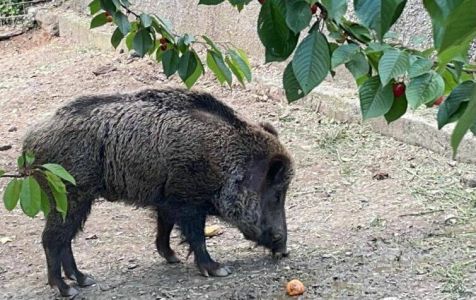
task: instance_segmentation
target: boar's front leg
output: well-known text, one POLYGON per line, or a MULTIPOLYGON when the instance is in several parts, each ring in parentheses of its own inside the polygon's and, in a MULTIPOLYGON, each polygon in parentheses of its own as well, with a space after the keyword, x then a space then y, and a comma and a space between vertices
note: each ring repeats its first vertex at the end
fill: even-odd
POLYGON ((199 208, 194 207, 187 209, 182 209, 178 223, 182 232, 190 246, 195 257, 195 261, 202 275, 207 277, 212 276, 221 277, 228 276, 231 272, 229 268, 221 265, 213 260, 210 256, 206 248, 206 241, 204 233, 206 217, 206 211, 199 208))

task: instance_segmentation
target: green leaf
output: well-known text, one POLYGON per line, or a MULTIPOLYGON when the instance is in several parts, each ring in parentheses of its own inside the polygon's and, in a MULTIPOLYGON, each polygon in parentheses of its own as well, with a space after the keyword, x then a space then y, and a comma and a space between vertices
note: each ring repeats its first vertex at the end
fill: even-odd
POLYGON ((49 163, 47 164, 43 164, 42 167, 50 172, 66 181, 70 182, 71 184, 76 185, 76 182, 72 175, 65 169, 60 165, 56 164, 49 163))
POLYGON ((290 62, 285 69, 283 76, 283 86, 285 90, 286 97, 289 103, 293 102, 305 96, 305 94, 302 90, 297 79, 296 78, 293 71, 292 62, 290 62))
POLYGON ((45 216, 49 216, 48 215, 50 211, 50 203, 49 198, 45 191, 42 188, 41 190, 41 203, 40 208, 43 212, 45 216))
POLYGON ((323 0, 322 3, 327 10, 330 18, 334 20, 338 23, 340 23, 340 21, 347 11, 347 0, 323 0))
POLYGON ((443 79, 445 84, 445 88, 444 93, 446 95, 450 93, 457 85, 458 87, 458 82, 453 75, 452 70, 451 68, 445 67, 443 71, 443 72, 440 73, 443 79))
POLYGON ((26 151, 28 152, 25 152, 25 161, 27 166, 31 167, 35 160, 34 154, 30 151, 26 151))
POLYGON ((430 102, 443 95, 445 86, 443 78, 440 75, 433 71, 419 76, 412 79, 409 84, 406 90, 406 94, 408 102, 411 108, 415 109, 421 105, 430 102))
POLYGON ((111 37, 111 42, 112 46, 116 49, 119 45, 124 37, 124 36, 120 29, 118 28, 116 28, 111 37))
POLYGON ((64 221, 65 218, 67 213, 68 207, 67 194, 64 192, 59 192, 53 189, 51 191, 55 200, 56 204, 56 210, 61 213, 64 221))
POLYGON ((90 24, 90 29, 91 29, 102 26, 103 25, 107 23, 107 18, 105 14, 105 13, 102 12, 93 17, 90 24))
POLYGON ((133 43, 136 33, 137 32, 130 32, 126 37, 126 38, 125 42, 128 49, 128 50, 132 50, 133 48, 133 43))
POLYGON ((250 67, 248 59, 247 59, 246 55, 242 50, 238 49, 236 50, 230 49, 228 52, 232 62, 237 68, 244 76, 247 80, 249 83, 252 79, 252 76, 250 67))
POLYGON ((398 76, 405 74, 405 73, 409 67, 409 58, 407 53, 403 51, 396 49, 390 49, 385 51, 379 62, 378 69, 381 81, 383 86, 387 85, 392 79, 398 76))
POLYGON ((360 47, 358 45, 354 44, 346 44, 339 46, 332 54, 332 69, 333 69, 342 64, 349 62, 353 57, 356 54, 360 51, 360 47))
POLYGON ((90 10, 90 14, 93 15, 94 15, 101 10, 100 0, 94 0, 90 2, 88 6, 90 10))
POLYGON ((5 171, 0 169, 0 177, 2 177, 6 172, 5 171))
POLYGON ((163 19, 156 15, 152 15, 152 25, 154 29, 167 39, 173 43, 175 43, 175 37, 173 32, 172 31, 172 27, 171 23, 167 20, 163 19))
POLYGON ((223 0, 200 0, 199 2, 199 6, 200 4, 205 5, 216 5, 221 3, 225 1, 223 0))
POLYGON ((371 118, 382 116, 388 112, 392 106, 394 97, 391 85, 389 85, 382 87, 380 80, 378 76, 374 76, 365 82, 359 89, 359 93, 360 103, 362 115, 364 120, 371 118))
POLYGON ((453 57, 462 53, 462 51, 465 55, 470 43, 476 36, 476 3, 472 0, 465 0, 461 1, 452 1, 455 2, 460 2, 460 4, 453 8, 445 19, 444 22, 443 32, 441 34, 441 45, 437 48, 439 53, 438 54, 439 58, 444 62, 451 60, 453 57))
POLYGON ((458 121, 452 134, 451 139, 451 143, 453 150, 453 157, 455 157, 459 146, 464 136, 469 129, 473 127, 476 121, 476 85, 471 94, 471 98, 465 111, 458 121))
POLYGON ((411 65, 408 72, 410 78, 414 78, 429 72, 433 66, 433 62, 427 59, 423 58, 419 58, 414 62, 411 65))
POLYGON ((185 53, 188 48, 195 40, 195 38, 194 37, 189 35, 190 34, 183 34, 185 35, 179 38, 178 43, 179 50, 183 53, 185 53))
POLYGON ((303 0, 286 0, 286 23, 291 30, 297 34, 302 30, 308 26, 311 20, 312 16, 309 3, 303 0))
POLYGON ((476 86, 476 83, 472 81, 466 81, 457 86, 446 99, 439 107, 437 115, 438 128, 440 129, 450 122, 454 121, 453 116, 457 114, 462 104, 471 100, 473 90, 476 86))
POLYGON ((64 184, 59 177, 52 173, 48 171, 43 172, 45 173, 48 183, 51 192, 56 203, 56 210, 62 214, 63 218, 64 219, 66 215, 68 205, 67 200, 66 192, 66 188, 64 184))
POLYGON ((100 1, 100 5, 103 10, 107 11, 112 14, 113 13, 117 11, 117 9, 116 5, 113 0, 98 0, 100 1))
POLYGON ((180 59, 178 69, 179 76, 189 89, 190 89, 202 73, 203 72, 203 68, 200 60, 194 51, 186 51, 180 59))
POLYGON ((49 185, 51 189, 53 189, 61 193, 66 193, 66 187, 64 183, 61 179, 61 178, 49 171, 45 171, 44 174, 45 175, 49 185))
POLYGON ((222 55, 221 51, 217 45, 208 37, 204 35, 202 35, 202 37, 210 47, 214 50, 216 54, 222 57, 223 57, 223 53, 222 55))
POLYGON ((359 52, 355 55, 354 55, 350 61, 345 64, 346 68, 351 72, 353 76, 356 80, 369 73, 370 69, 370 67, 365 55, 364 54, 359 52))
POLYGON ((292 63, 294 74, 305 94, 309 93, 309 92, 323 81, 329 72, 331 63, 328 43, 324 35, 316 31, 311 33, 301 42, 296 51, 293 58, 292 63))
POLYGON ((245 81, 244 83, 245 76, 241 70, 239 68, 232 60, 230 56, 229 55, 225 57, 225 61, 227 65, 228 65, 232 72, 238 80, 244 87, 245 85, 245 81))
POLYGON ((354 8, 357 16, 364 25, 372 29, 377 33, 377 37, 382 40, 385 34, 399 17, 406 3, 406 0, 354 0, 354 8))
POLYGON ((369 43, 372 39, 371 33, 370 33, 369 29, 357 23, 351 22, 344 19, 344 21, 340 25, 352 36, 356 38, 364 43, 369 43))
POLYGON ((152 46, 153 48, 153 40, 152 40, 150 32, 146 29, 140 29, 136 34, 133 40, 133 48, 137 53, 139 55, 142 57, 149 51, 152 46))
POLYGON ((131 29, 131 25, 127 17, 121 12, 119 11, 114 14, 114 20, 120 31, 123 35, 123 36, 127 34, 128 34, 131 29))
POLYGON ((17 165, 19 169, 21 169, 25 167, 25 158, 23 154, 22 155, 18 157, 17 161, 17 165))
POLYGON ((8 183, 4 192, 3 199, 5 207, 8 211, 9 211, 13 210, 16 206, 18 202, 22 185, 22 180, 14 179, 8 183))
POLYGON ((406 113, 408 103, 406 98, 404 94, 403 96, 394 99, 393 103, 390 109, 384 116, 388 124, 389 124, 394 121, 397 120, 406 113))
POLYGON ((215 75, 220 83, 221 84, 222 84, 226 81, 231 87, 232 79, 232 74, 231 72, 225 64, 225 63, 222 57, 218 54, 213 51, 208 50, 207 53, 207 64, 210 69, 215 75))
POLYGON ((148 27, 152 26, 152 19, 150 15, 143 13, 140 16, 140 20, 142 25, 144 28, 148 28, 148 27))
POLYGON ((266 0, 261 8, 258 19, 258 34, 261 41, 266 49, 266 62, 277 61, 282 61, 288 58, 295 48, 297 44, 299 34, 296 34, 289 29, 286 24, 286 8, 284 0, 266 0))
POLYGON ((177 71, 179 63, 179 58, 178 53, 176 49, 169 49, 164 52, 162 58, 163 69, 165 74, 167 78, 174 74, 177 71))
POLYGON ((251 0, 229 0, 230 4, 238 9, 239 12, 245 7, 243 6, 251 2, 251 0))
POLYGON ((21 185, 20 198, 20 204, 23 211, 28 217, 33 217, 39 212, 41 204, 41 190, 39 184, 33 176, 29 176, 24 179, 21 185))

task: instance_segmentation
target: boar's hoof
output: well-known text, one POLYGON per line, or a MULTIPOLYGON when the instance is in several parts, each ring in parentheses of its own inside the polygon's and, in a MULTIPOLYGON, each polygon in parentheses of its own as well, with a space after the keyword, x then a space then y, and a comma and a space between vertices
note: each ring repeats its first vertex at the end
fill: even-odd
POLYGON ((167 256, 165 257, 168 263, 172 264, 179 263, 180 263, 180 261, 178 257, 174 254, 173 255, 167 256))
POLYGON ((90 286, 96 284, 96 282, 92 277, 85 275, 81 280, 77 280, 78 285, 82 287, 85 287, 90 286))
POLYGON ((79 292, 76 288, 68 286, 68 288, 61 290, 63 289, 60 289, 60 293, 62 297, 67 297, 65 298, 71 299, 75 298, 79 293, 79 292))
POLYGON ((218 265, 217 267, 211 267, 207 268, 204 266, 199 266, 200 271, 203 276, 207 277, 211 276, 216 277, 225 277, 231 274, 231 271, 229 267, 225 266, 218 265))

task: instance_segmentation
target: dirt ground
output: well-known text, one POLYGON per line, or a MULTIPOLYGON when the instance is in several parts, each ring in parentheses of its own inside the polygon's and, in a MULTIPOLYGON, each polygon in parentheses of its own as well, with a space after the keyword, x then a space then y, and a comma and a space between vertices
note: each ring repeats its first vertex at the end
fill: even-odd
MULTIPOLYGON (((173 246, 184 261, 178 265, 168 265, 155 251, 155 224, 152 212, 98 200, 83 232, 74 240, 73 247, 79 267, 95 277, 98 285, 81 289, 80 299, 287 299, 283 287, 289 279, 298 278, 307 286, 303 299, 408 299, 467 299, 476 298, 476 191, 459 182, 464 178, 475 176, 476 166, 453 162, 427 150, 405 144, 372 132, 364 125, 338 123, 316 113, 307 106, 300 104, 287 105, 281 94, 255 84, 246 87, 221 88, 207 75, 196 88, 209 91, 254 121, 268 120, 278 128, 283 142, 293 153, 298 170, 287 199, 288 230, 290 257, 278 262, 273 261, 268 253, 245 240, 237 230, 212 218, 208 223, 223 226, 224 233, 207 241, 212 257, 232 268, 233 274, 225 278, 205 278, 199 275, 191 257, 186 261, 187 246, 179 245, 180 239, 178 232, 173 233, 173 246), (382 180, 373 179, 378 172, 388 174, 389 178, 382 180)), ((0 152, 0 167, 13 171, 16 157, 20 151, 20 141, 27 128, 54 111, 60 105, 79 95, 98 93, 121 92, 147 87, 178 86, 178 80, 167 81, 161 72, 161 67, 150 61, 78 47, 61 38, 51 39, 39 32, 32 32, 0 43, 0 146, 11 144, 10 150, 0 152), (96 76, 93 72, 104 66, 110 66, 106 73, 96 76)), ((56 292, 47 286, 45 260, 40 240, 44 217, 28 218, 17 209, 8 213, 1 205, 0 210, 0 299, 49 299, 58 297, 56 292)), ((0 180, 0 195, 7 181, 0 180)))

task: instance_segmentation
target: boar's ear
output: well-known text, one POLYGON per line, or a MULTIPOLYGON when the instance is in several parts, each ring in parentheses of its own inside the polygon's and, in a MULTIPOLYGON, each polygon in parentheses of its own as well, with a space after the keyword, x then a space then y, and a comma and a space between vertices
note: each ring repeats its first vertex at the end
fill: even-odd
POLYGON ((273 135, 277 137, 278 137, 278 133, 277 131, 270 123, 266 122, 260 122, 259 124, 264 130, 273 135))
POLYGON ((284 156, 279 155, 274 157, 269 161, 268 169, 266 175, 266 180, 269 185, 274 185, 282 183, 285 179, 287 170, 289 169, 289 165, 290 165, 289 159, 284 156))

